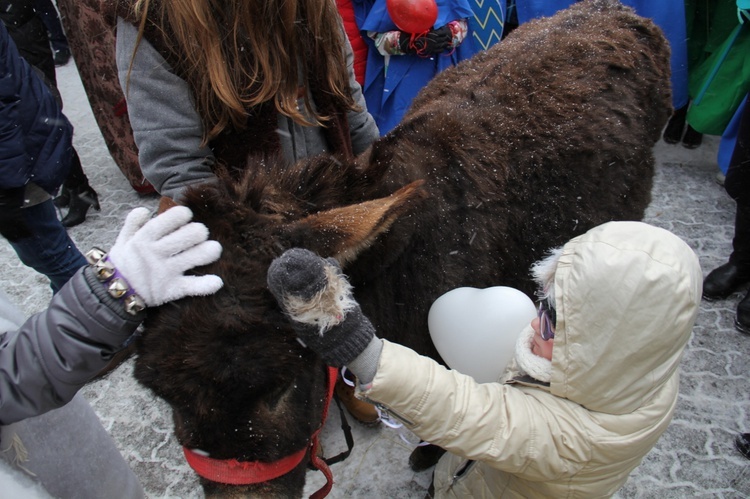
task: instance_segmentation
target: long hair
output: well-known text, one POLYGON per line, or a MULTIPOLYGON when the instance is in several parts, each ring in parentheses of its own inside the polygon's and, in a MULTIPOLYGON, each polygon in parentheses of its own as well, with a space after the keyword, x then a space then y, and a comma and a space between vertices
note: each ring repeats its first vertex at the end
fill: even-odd
POLYGON ((308 84, 314 73, 320 76, 319 81, 338 108, 344 110, 355 109, 349 85, 349 77, 344 54, 344 40, 337 8, 332 0, 136 0, 135 11, 140 18, 138 42, 142 39, 150 6, 154 4, 157 18, 152 19, 163 27, 165 20, 174 36, 187 78, 194 85, 196 106, 204 125, 204 142, 208 142, 229 126, 244 128, 248 115, 248 109, 266 102, 272 102, 278 112, 303 125, 322 125, 331 118, 314 109, 309 100, 309 91, 299 97, 300 73, 308 84), (298 109, 297 99, 304 96, 305 108, 312 122, 298 109))

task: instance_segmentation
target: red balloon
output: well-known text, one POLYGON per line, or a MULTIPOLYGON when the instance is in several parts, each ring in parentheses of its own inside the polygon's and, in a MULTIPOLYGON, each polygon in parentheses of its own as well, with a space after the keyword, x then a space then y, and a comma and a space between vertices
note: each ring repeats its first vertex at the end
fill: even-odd
POLYGON ((386 6, 389 14, 392 20, 400 30, 410 33, 424 33, 432 28, 437 19, 438 13, 437 5, 435 0, 386 0, 386 6))

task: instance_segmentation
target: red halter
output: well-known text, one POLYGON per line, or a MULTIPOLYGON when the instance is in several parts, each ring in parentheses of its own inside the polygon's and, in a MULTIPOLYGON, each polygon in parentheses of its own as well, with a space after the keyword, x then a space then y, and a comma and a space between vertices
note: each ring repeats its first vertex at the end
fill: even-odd
POLYGON ((204 456, 190 449, 183 447, 185 458, 192 469, 200 476, 214 482, 235 485, 246 485, 266 482, 282 476, 297 467, 309 450, 312 465, 326 476, 326 484, 310 497, 316 499, 326 497, 332 488, 333 482, 333 477, 329 467, 317 454, 319 443, 319 434, 327 418, 329 405, 332 399, 338 372, 336 368, 328 367, 327 372, 327 389, 321 424, 311 437, 310 443, 302 449, 286 457, 274 462, 241 462, 235 459, 219 460, 204 456))

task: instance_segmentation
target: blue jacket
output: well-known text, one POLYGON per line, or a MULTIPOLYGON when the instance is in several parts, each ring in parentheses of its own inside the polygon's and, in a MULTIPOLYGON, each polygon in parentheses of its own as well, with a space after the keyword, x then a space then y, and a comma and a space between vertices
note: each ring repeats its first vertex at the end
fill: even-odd
POLYGON ((0 22, 0 189, 19 188, 31 181, 54 196, 68 173, 71 158, 73 127, 63 114, 57 101, 35 69, 21 57, 5 26, 0 22))
MULTIPOLYGON (((353 0, 357 23, 369 48, 363 90, 368 112, 373 116, 382 135, 386 134, 398 124, 421 89, 437 74, 441 71, 471 57, 477 50, 471 32, 459 47, 449 53, 428 57, 423 57, 408 54, 390 57, 387 68, 384 57, 378 52, 372 39, 367 36, 367 31, 386 32, 398 29, 388 14, 386 0, 353 0)), ((436 0, 438 8, 438 17, 432 28, 439 28, 456 19, 473 19, 474 15, 468 0, 436 0)))

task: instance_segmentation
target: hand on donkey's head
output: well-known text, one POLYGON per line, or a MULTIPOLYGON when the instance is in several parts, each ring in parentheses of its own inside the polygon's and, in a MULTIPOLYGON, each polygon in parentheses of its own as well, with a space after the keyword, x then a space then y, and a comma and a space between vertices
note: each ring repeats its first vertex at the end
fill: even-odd
POLYGON ((147 306, 156 306, 188 296, 205 296, 217 292, 223 285, 222 278, 213 274, 189 275, 189 270, 211 264, 219 259, 222 251, 221 243, 209 239, 209 231, 203 224, 191 221, 193 215, 191 210, 183 206, 177 206, 154 218, 146 208, 136 208, 129 213, 115 243, 111 249, 108 258, 137 294, 141 296, 147 306))
POLYGON ((322 258, 308 250, 296 248, 289 250, 274 260, 268 270, 267 281, 270 290, 283 310, 290 318, 297 335, 304 344, 316 352, 328 365, 343 366, 357 356, 367 345, 374 335, 374 330, 370 322, 362 313, 358 304, 351 295, 351 287, 335 260, 322 258))

